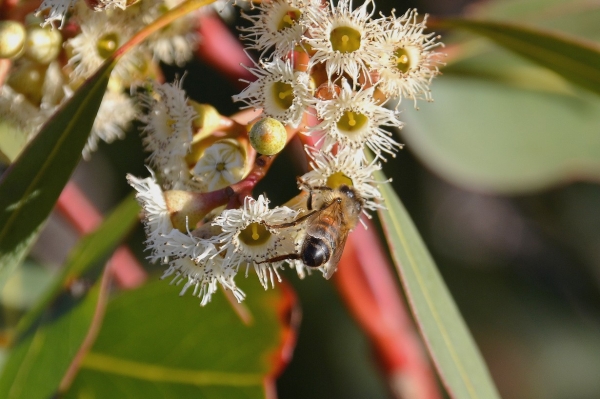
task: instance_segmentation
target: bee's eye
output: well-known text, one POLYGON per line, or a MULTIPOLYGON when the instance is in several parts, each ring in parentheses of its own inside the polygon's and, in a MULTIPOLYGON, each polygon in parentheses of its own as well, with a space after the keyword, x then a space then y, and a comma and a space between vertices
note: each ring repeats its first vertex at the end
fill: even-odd
POLYGON ((350 187, 346 185, 343 185, 339 187, 339 189, 340 191, 349 197, 352 198, 354 197, 354 192, 350 187))
POLYGON ((303 245, 301 256, 303 263, 310 267, 319 267, 326 263, 329 259, 331 255, 330 250, 323 240, 311 236, 306 239, 303 245))

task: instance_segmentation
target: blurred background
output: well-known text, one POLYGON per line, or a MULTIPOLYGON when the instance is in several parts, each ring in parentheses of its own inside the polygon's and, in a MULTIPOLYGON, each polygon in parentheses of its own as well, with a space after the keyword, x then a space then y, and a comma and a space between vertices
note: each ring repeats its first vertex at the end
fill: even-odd
MULTIPOLYGON (((592 399, 600 397, 600 194, 597 137, 600 133, 600 97, 571 86, 558 77, 486 41, 460 33, 437 30, 447 45, 448 65, 432 85, 434 104, 420 103, 418 112, 409 101, 401 105, 407 125, 399 135, 407 147, 383 167, 427 244, 488 365, 503 399, 592 399)), ((342 303, 333 284, 315 275, 299 282, 293 270, 283 272, 297 291, 304 314, 293 359, 276 384, 280 398, 390 398, 367 340, 342 303)), ((478 3, 457 0, 398 2, 377 0, 377 9, 387 15, 393 7, 399 15, 410 6, 436 17, 469 14, 554 29, 598 41, 600 37, 600 1, 525 0, 478 3)), ((81 162, 74 179, 103 212, 109 209, 130 191, 124 180, 125 173, 147 176, 139 133, 132 132, 124 140, 102 145, 89 162, 81 162)), ((75 233, 58 215, 53 215, 28 261, 2 293, 5 324, 32 303, 78 238, 75 233), (28 282, 29 290, 17 290, 19 280, 28 282)), ((238 111, 230 96, 240 91, 210 68, 195 60, 183 69, 164 66, 167 82, 189 70, 183 85, 193 100, 213 103, 223 115, 238 111)), ((276 206, 296 194, 295 176, 301 174, 302 164, 293 169, 275 165, 256 193, 266 191, 276 206), (276 180, 278 191, 270 189, 276 180)), ((143 260, 143 232, 140 226, 129 239, 129 244, 143 260)), ((233 28, 245 22, 238 18, 229 25, 233 28)), ((277 162, 285 162, 285 153, 277 162)), ((292 146, 285 151, 299 151, 292 146)))

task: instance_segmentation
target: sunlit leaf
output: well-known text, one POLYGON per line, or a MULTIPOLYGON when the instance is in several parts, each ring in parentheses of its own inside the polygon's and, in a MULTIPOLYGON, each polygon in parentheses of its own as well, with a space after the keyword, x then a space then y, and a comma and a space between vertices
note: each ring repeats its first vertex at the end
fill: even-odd
POLYGON ((78 278, 92 267, 107 257, 123 239, 138 219, 139 206, 132 195, 124 199, 121 203, 103 222, 95 231, 80 240, 70 254, 60 274, 33 308, 19 321, 16 334, 17 336, 27 332, 42 313, 68 283, 78 278))
POLYGON ((470 19, 448 19, 441 22, 441 26, 448 27, 466 29, 476 34, 485 36, 498 44, 559 74, 570 81, 596 93, 600 95, 600 44, 569 36, 556 31, 548 31, 528 26, 511 23, 470 19))
MULTIPOLYGON (((379 214, 393 259, 398 271, 412 310, 438 372, 451 397, 457 399, 500 399, 497 391, 479 351, 442 278, 434 262, 413 223, 390 184, 385 184, 380 187, 387 210, 380 210, 379 214)), ((385 180, 382 173, 378 173, 378 180, 385 180)))
POLYGON ((108 304, 105 320, 95 344, 84 360, 81 369, 66 398, 143 398, 147 399, 171 397, 232 398, 263 398, 273 382, 273 376, 280 371, 282 360, 288 357, 293 335, 289 322, 295 312, 293 295, 281 285, 266 291, 251 277, 238 281, 248 296, 240 307, 251 319, 250 324, 245 324, 221 292, 214 295, 211 303, 201 308, 198 299, 190 295, 178 297, 179 288, 158 279, 134 291, 122 293, 108 304))

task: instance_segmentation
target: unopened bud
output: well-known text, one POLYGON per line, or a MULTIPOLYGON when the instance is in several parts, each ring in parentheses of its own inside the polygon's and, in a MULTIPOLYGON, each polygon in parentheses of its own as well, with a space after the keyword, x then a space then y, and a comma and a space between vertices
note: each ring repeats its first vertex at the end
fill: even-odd
POLYGON ((167 207, 170 213, 170 217, 173 227, 183 232, 194 230, 196 226, 214 207, 207 204, 201 193, 197 193, 179 190, 170 190, 164 192, 164 196, 167 207))
POLYGON ((16 21, 0 21, 0 58, 6 58, 11 59, 19 57, 23 52, 25 44, 26 35, 26 31, 23 25, 16 21))
POLYGON ((196 112, 197 116, 193 119, 193 126, 196 131, 194 137, 194 141, 202 139, 210 135, 223 125, 223 118, 219 112, 212 106, 208 104, 201 104, 190 100, 189 102, 196 112))
POLYGON ((36 63, 28 62, 9 75, 7 83, 17 92, 24 95, 32 104, 39 105, 43 96, 42 89, 45 79, 47 67, 36 63))
POLYGON ((249 133, 250 144, 258 153, 266 155, 274 155, 280 152, 285 147, 287 139, 287 131, 281 122, 272 118, 264 118, 253 125, 249 133))
POLYGON ((61 50, 63 41, 61 33, 57 29, 44 28, 37 26, 31 26, 27 28, 27 38, 25 48, 25 56, 35 62, 42 64, 48 64, 57 58, 61 50))

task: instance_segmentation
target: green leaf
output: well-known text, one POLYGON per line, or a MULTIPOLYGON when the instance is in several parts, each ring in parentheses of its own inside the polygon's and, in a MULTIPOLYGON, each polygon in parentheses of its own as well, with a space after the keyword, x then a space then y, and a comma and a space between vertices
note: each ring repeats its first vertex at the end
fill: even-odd
POLYGON ((0 121, 0 150, 3 154, 0 161, 8 165, 15 159, 26 144, 26 135, 21 132, 15 127, 5 121, 0 121))
POLYGON ((110 73, 114 63, 105 63, 44 126, 40 132, 21 153, 17 159, 4 174, 0 183, 0 286, 2 286, 8 274, 21 263, 35 239, 39 230, 46 219, 79 160, 105 91, 110 73))
POLYGON ((83 298, 73 297, 68 288, 74 280, 90 285, 94 280, 92 267, 104 264, 103 260, 111 253, 136 222, 139 206, 131 195, 118 206, 97 230, 81 239, 71 253, 64 268, 44 295, 19 323, 16 335, 16 343, 12 349, 0 379, 0 397, 9 398, 48 399, 56 391, 88 331, 91 321, 95 314, 99 290, 98 284, 83 298), (34 322, 42 320, 36 330, 32 330, 34 322))
POLYGON ((505 0, 497 1, 480 2, 476 7, 469 8, 472 12, 470 17, 482 19, 507 20, 519 22, 559 31, 597 41, 600 40, 600 26, 598 22, 600 15, 600 3, 583 0, 505 0))
POLYGON ((86 336, 92 319, 96 311, 101 285, 99 280, 83 298, 76 298, 68 294, 63 295, 57 303, 54 311, 48 314, 45 323, 33 332, 27 335, 14 346, 0 376, 0 397, 8 399, 49 399, 55 394, 64 375, 78 351, 82 342, 86 336))
MULTIPOLYGON (((434 103, 424 105, 417 111, 409 108, 402 114, 407 126, 401 133, 408 147, 432 170, 451 182, 471 189, 511 194, 529 192, 576 179, 599 180, 600 174, 600 97, 584 92, 571 94, 545 92, 537 90, 524 90, 522 85, 509 80, 487 79, 475 75, 481 68, 471 68, 472 73, 455 76, 449 73, 435 81, 433 87, 434 103)), ((530 79, 532 86, 536 79, 530 79)))
POLYGON ((570 81, 596 93, 600 95, 600 44, 589 42, 554 31, 549 31, 512 23, 467 19, 448 19, 440 21, 441 26, 465 29, 488 38, 500 45, 549 69, 559 74, 570 81))
POLYGON ((28 331, 43 312, 68 284, 68 282, 77 279, 91 268, 108 256, 130 231, 138 219, 139 207, 132 194, 122 201, 119 205, 103 222, 95 231, 82 238, 71 252, 64 267, 44 295, 37 303, 18 323, 16 335, 20 336, 28 331))
POLYGON ((178 397, 225 398, 265 398, 266 390, 280 366, 281 359, 289 349, 289 318, 293 303, 291 293, 280 285, 265 291, 251 275, 249 279, 238 279, 248 298, 242 304, 251 315, 253 321, 248 325, 243 323, 221 291, 214 295, 211 303, 201 308, 198 299, 190 295, 178 297, 179 288, 162 281, 154 281, 134 291, 126 292, 109 302, 104 323, 94 346, 84 360, 80 371, 66 397, 71 398, 91 397, 104 398, 174 398, 178 397))
MULTIPOLYGON (((379 210, 379 214, 394 262, 397 268, 413 313, 441 378, 451 397, 457 399, 500 399, 497 391, 479 351, 448 290, 433 260, 409 216, 390 184, 383 184, 381 190, 387 210, 379 210)), ((381 181, 387 180, 379 171, 376 178, 381 181)))

